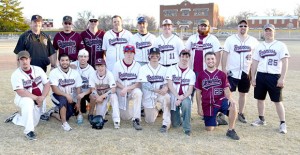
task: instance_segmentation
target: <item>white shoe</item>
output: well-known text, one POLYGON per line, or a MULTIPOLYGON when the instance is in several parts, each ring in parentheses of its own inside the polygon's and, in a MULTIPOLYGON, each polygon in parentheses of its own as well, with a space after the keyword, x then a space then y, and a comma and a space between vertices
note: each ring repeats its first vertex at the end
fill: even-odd
POLYGON ((256 120, 252 123, 250 124, 253 126, 257 126, 266 125, 266 121, 262 121, 259 119, 256 120))
POLYGON ((71 131, 72 129, 68 123, 66 122, 62 124, 63 129, 66 131, 71 131))
POLYGON ((280 133, 285 134, 287 133, 287 128, 286 123, 282 123, 279 127, 279 131, 280 133))
POLYGON ((115 129, 119 129, 120 127, 120 122, 114 122, 114 127, 115 129))
POLYGON ((79 125, 83 123, 83 117, 80 113, 77 117, 77 124, 79 125))

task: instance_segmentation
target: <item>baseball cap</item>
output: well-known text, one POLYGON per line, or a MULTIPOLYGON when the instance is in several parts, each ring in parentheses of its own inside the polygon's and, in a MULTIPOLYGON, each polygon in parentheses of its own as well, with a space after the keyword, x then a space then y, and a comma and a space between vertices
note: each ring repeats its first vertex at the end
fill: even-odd
POLYGON ((159 48, 153 47, 149 50, 149 55, 154 54, 160 54, 160 52, 159 48))
POLYGON ((18 59, 23 58, 30 58, 30 55, 28 51, 20 51, 17 55, 18 59))
POLYGON ((185 50, 185 49, 181 51, 179 55, 189 54, 187 55, 191 56, 190 52, 185 50))
POLYGON ((91 18, 89 19, 90 23, 92 21, 98 21, 98 19, 96 18, 91 18))
POLYGON ((162 25, 173 25, 172 21, 169 19, 165 19, 164 21, 163 19, 162 25))
POLYGON ((206 19, 200 19, 199 24, 200 25, 205 24, 205 25, 209 26, 209 21, 206 19))
POLYGON ((89 54, 87 50, 83 49, 81 49, 78 54, 78 56, 89 56, 89 54))
POLYGON ((42 16, 38 15, 33 15, 31 19, 31 21, 39 21, 37 22, 43 21, 42 16))
POLYGON ((263 28, 265 29, 263 30, 270 29, 273 31, 275 30, 275 26, 272 24, 266 24, 266 26, 265 24, 263 28))
POLYGON ((239 25, 242 23, 246 23, 248 25, 247 21, 243 19, 239 21, 238 24, 239 25))
POLYGON ((72 17, 70 16, 64 16, 63 18, 63 22, 68 22, 72 23, 72 17))
POLYGON ((131 45, 126 45, 124 48, 124 53, 127 52, 131 52, 135 53, 135 47, 131 45))
POLYGON ((139 17, 137 20, 137 22, 138 24, 147 22, 146 18, 144 17, 139 17))
POLYGON ((106 63, 104 59, 100 58, 98 58, 97 60, 96 58, 95 65, 106 65, 106 63))

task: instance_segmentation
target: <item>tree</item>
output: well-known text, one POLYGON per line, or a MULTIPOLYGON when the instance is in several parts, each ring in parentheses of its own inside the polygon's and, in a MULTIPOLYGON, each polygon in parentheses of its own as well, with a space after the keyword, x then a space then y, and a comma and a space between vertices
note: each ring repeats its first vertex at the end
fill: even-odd
POLYGON ((87 29, 88 23, 90 18, 94 18, 94 14, 93 16, 92 13, 89 11, 82 11, 84 12, 79 12, 78 14, 78 18, 74 23, 74 29, 79 30, 83 30, 87 29))
POLYGON ((256 13, 257 12, 245 11, 244 12, 240 12, 238 15, 229 17, 226 21, 225 23, 225 27, 236 27, 238 22, 241 20, 247 20, 249 17, 253 16, 257 16, 256 13))
POLYGON ((266 10, 265 13, 267 16, 282 16, 286 15, 286 13, 275 8, 274 8, 270 10, 266 10))
POLYGON ((300 15, 300 4, 297 4, 297 6, 294 11, 294 15, 298 16, 299 19, 300 15))
POLYGON ((148 25, 148 31, 152 32, 157 31, 158 27, 157 28, 157 24, 154 17, 153 16, 141 15, 139 17, 143 16, 144 17, 147 19, 148 25))
POLYGON ((24 31, 30 28, 28 24, 27 25, 25 19, 23 16, 23 12, 22 14, 23 7, 19 7, 20 3, 18 0, 0 0, 0 31, 7 32, 24 31))

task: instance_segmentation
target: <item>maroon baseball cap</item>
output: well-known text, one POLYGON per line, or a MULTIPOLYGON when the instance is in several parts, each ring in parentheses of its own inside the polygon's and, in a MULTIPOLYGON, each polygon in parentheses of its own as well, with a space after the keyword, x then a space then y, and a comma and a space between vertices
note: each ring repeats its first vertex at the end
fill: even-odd
POLYGON ((95 65, 106 65, 106 63, 104 59, 100 58, 98 58, 97 60, 96 58, 95 65))
POLYGON ((34 22, 39 21, 37 22, 43 21, 42 16, 38 15, 33 15, 31 19, 31 21, 36 21, 34 22))
POLYGON ((131 52, 135 53, 135 47, 131 45, 126 45, 124 48, 124 53, 127 52, 131 52))

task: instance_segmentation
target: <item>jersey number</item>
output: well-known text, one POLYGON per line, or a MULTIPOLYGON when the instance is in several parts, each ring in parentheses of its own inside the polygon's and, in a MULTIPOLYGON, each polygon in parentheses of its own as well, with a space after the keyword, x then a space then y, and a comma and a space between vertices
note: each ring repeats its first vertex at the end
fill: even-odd
POLYGON ((174 53, 170 53, 170 59, 175 59, 175 54, 174 53))
POLYGON ((268 61, 268 65, 270 65, 277 66, 278 64, 278 60, 274 59, 269 59, 268 61))

